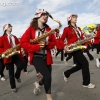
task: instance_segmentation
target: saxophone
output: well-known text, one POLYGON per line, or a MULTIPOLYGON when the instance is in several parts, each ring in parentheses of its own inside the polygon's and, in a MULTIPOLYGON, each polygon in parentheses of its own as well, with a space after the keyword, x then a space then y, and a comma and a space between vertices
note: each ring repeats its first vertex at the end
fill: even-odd
POLYGON ((45 33, 41 35, 35 39, 30 39, 30 41, 28 42, 33 43, 39 43, 40 41, 48 36, 61 28, 62 24, 61 25, 60 21, 56 20, 49 14, 49 17, 53 19, 51 20, 53 20, 59 24, 59 26, 57 28, 53 29, 48 32, 43 32, 45 33))
POLYGON ((89 37, 83 40, 78 41, 73 43, 74 44, 67 45, 65 46, 65 50, 67 53, 71 53, 78 50, 83 50, 87 48, 87 46, 85 46, 81 45, 87 42, 91 39, 95 37, 97 35, 95 34, 94 34, 89 37))
POLYGON ((20 47, 20 44, 17 45, 11 48, 6 50, 6 51, 2 53, 0 58, 5 59, 7 59, 16 54, 21 54, 19 53, 21 52, 16 50, 20 47))

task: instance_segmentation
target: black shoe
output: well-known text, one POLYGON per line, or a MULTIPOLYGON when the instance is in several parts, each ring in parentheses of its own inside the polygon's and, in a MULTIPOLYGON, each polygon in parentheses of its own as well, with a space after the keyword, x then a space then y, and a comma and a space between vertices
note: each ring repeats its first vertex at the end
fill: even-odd
POLYGON ((89 60, 91 60, 91 61, 95 59, 93 58, 89 60))
POLYGON ((20 79, 16 79, 18 83, 21 83, 21 79, 19 78, 20 79))
POLYGON ((16 93, 17 91, 17 89, 15 87, 13 90, 12 88, 12 92, 16 93))

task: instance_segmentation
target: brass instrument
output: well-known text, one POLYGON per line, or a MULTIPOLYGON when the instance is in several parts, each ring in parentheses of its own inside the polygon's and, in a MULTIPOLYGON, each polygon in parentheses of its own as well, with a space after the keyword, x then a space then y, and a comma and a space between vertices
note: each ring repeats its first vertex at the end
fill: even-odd
POLYGON ((83 50, 87 48, 87 46, 85 46, 81 45, 87 42, 91 39, 95 37, 97 35, 95 34, 94 34, 89 37, 83 40, 78 41, 73 43, 74 44, 66 45, 65 50, 67 53, 71 53, 78 50, 83 50))
POLYGON ((20 44, 17 45, 9 49, 2 53, 1 57, 0 58, 5 59, 7 59, 16 54, 21 54, 19 53, 21 52, 16 50, 20 47, 20 44))
POLYGON ((48 16, 51 18, 59 24, 59 26, 57 28, 53 29, 48 32, 46 32, 42 35, 41 35, 35 39, 30 39, 30 41, 28 42, 33 43, 38 43, 43 39, 50 35, 51 34, 55 32, 55 31, 60 29, 62 25, 61 25, 60 21, 53 19, 54 18, 50 15, 48 16))

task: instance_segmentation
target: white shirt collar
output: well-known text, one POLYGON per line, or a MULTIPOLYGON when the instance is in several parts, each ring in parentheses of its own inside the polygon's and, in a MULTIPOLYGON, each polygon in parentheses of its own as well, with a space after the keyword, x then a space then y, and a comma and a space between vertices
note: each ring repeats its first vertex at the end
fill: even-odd
POLYGON ((6 32, 7 36, 12 36, 12 34, 7 34, 6 32))

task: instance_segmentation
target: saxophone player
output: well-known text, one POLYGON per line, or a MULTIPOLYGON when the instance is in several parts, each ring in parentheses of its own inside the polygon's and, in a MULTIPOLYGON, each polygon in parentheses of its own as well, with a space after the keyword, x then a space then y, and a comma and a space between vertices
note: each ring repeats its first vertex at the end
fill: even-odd
MULTIPOLYGON (((23 62, 23 59, 21 55, 17 54, 15 55, 14 55, 11 57, 7 59, 3 59, 4 65, 6 65, 9 71, 8 70, 9 74, 10 84, 12 91, 13 92, 17 92, 15 79, 16 77, 16 79, 20 84, 21 80, 20 77, 21 71, 23 67, 22 60, 23 62), (16 71, 14 75, 14 72, 14 63, 16 66, 16 71)), ((12 30, 12 25, 10 24, 5 24, 3 27, 4 34, 1 36, 0 42, 0 46, 2 49, 2 53, 17 45, 18 43, 19 45, 19 42, 16 36, 15 36, 11 34, 12 30)))
POLYGON ((43 40, 38 43, 33 43, 32 45, 29 41, 31 40, 29 39, 35 39, 46 32, 48 32, 52 29, 45 23, 47 23, 49 15, 44 9, 39 9, 36 13, 31 23, 30 24, 29 28, 27 29, 23 35, 20 40, 20 44, 22 48, 24 48, 28 51, 30 52, 30 62, 36 69, 37 70, 40 72, 43 77, 39 82, 35 82, 34 85, 34 91, 33 89, 34 94, 38 94, 40 90, 40 86, 43 85, 44 85, 45 92, 46 94, 47 100, 52 100, 51 93, 51 79, 52 65, 50 65, 54 62, 52 62, 52 58, 50 49, 51 49, 55 46, 56 40, 54 34, 50 34, 50 35, 42 39, 43 40))
MULTIPOLYGON (((75 51, 70 54, 74 57, 74 58, 76 61, 76 66, 68 70, 63 72, 63 74, 65 82, 67 82, 70 75, 82 69, 83 83, 83 87, 92 88, 96 87, 95 86, 94 84, 90 83, 90 74, 89 67, 89 63, 85 56, 83 55, 83 51, 81 50, 77 50, 79 51, 75 51)), ((77 17, 79 17, 75 14, 70 14, 72 15, 68 16, 67 20, 68 22, 68 26, 64 28, 63 33, 61 37, 61 40, 60 40, 62 44, 62 40, 63 42, 66 38, 68 42, 68 45, 72 44, 77 41, 83 40, 84 39, 83 34, 80 28, 79 27, 78 28, 76 24, 77 22, 77 17)), ((63 45, 65 50, 66 52, 66 46, 63 45)))

